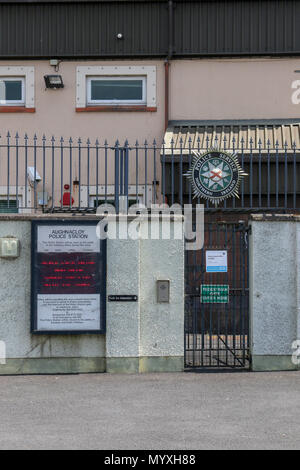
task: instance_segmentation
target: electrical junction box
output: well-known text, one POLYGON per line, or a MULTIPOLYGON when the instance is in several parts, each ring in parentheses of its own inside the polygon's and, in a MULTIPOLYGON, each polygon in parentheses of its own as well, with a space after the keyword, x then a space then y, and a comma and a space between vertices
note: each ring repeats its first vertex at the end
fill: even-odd
POLYGON ((170 301, 170 281, 168 280, 157 280, 157 302, 162 303, 169 303, 170 301))
POLYGON ((48 193, 46 192, 38 192, 38 205, 43 206, 47 206, 49 199, 48 193))
POLYGON ((19 257, 20 255, 20 242, 17 238, 11 237, 2 237, 4 238, 0 238, 0 258, 7 259, 15 259, 19 257))

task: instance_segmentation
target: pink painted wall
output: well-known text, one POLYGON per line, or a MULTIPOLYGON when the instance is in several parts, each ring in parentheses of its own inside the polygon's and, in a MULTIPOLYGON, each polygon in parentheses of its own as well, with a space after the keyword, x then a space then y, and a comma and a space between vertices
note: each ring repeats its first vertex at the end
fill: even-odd
POLYGON ((39 138, 44 132, 47 137, 53 136, 60 138, 62 135, 65 139, 82 137, 83 141, 89 137, 93 143, 97 137, 102 143, 106 137, 111 144, 118 138, 123 143, 126 137, 133 143, 138 138, 141 142, 147 139, 152 142, 154 138, 162 138, 164 129, 164 69, 163 62, 143 61, 134 61, 134 65, 157 65, 157 112, 99 112, 75 113, 76 95, 76 66, 81 65, 132 65, 132 62, 124 61, 113 62, 109 61, 79 61, 61 62, 58 74, 62 75, 65 87, 57 90, 45 89, 44 75, 54 73, 54 69, 49 65, 49 61, 0 61, 0 65, 17 65, 34 66, 35 70, 35 106, 36 110, 35 114, 17 113, 13 114, 5 113, 0 113, 0 127, 2 137, 8 129, 13 135, 17 130, 21 136, 26 132, 31 136, 36 132, 39 138))
MULTIPOLYGON (((14 114, 0 113, 0 127, 2 137, 9 130, 13 135, 17 130, 21 136, 26 132, 31 136, 36 132, 40 138, 44 132, 46 136, 63 137, 67 139, 71 136, 75 138, 80 136, 84 141, 88 136, 93 142, 97 138, 102 142, 106 138, 112 143, 117 137, 122 141, 127 137, 130 142, 158 139, 162 139, 164 131, 164 68, 163 61, 79 61, 61 62, 59 72, 63 77, 65 89, 53 90, 45 89, 43 76, 54 72, 48 61, 1 61, 0 65, 29 65, 35 67, 35 104, 36 112, 32 114, 14 114), (152 113, 127 112, 75 113, 76 65, 103 65, 157 65, 157 111, 152 113)), ((300 69, 300 60, 289 58, 280 59, 180 60, 172 61, 170 69, 170 120, 246 119, 297 118, 300 114, 300 105, 293 104, 291 100, 292 93, 291 84, 300 76, 294 73, 294 69, 300 69)))
POLYGON ((291 99, 292 93, 291 85, 293 81, 299 79, 300 75, 293 72, 300 67, 300 60, 289 58, 274 59, 241 59, 179 60, 172 62, 170 88, 171 99, 170 108, 170 119, 177 120, 204 120, 290 118, 300 118, 300 105, 293 104, 291 99))

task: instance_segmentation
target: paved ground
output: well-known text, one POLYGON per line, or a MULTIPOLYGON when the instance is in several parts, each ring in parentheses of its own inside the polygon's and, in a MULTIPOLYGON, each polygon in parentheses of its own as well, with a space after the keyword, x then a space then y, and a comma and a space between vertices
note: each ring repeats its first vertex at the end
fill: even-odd
POLYGON ((283 373, 200 373, 129 375, 105 375, 0 377, 0 449, 198 449, 300 449, 300 372, 283 373))

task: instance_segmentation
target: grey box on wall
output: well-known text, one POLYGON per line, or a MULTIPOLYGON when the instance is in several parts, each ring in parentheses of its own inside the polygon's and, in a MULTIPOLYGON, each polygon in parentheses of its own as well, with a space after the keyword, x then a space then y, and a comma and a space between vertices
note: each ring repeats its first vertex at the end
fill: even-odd
POLYGON ((20 242, 17 238, 10 236, 6 237, 4 237, 0 238, 0 258, 7 259, 15 259, 19 257, 20 255, 20 242))
POLYGON ((170 301, 170 281, 168 280, 157 280, 157 302, 160 303, 169 303, 170 301))

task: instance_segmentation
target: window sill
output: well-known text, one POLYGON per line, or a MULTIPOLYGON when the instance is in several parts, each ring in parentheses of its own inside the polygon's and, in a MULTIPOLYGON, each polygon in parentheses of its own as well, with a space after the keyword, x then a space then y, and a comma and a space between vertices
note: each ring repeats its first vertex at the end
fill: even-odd
POLYGON ((155 112, 157 111, 157 107, 151 107, 136 105, 131 105, 127 106, 121 105, 100 105, 96 106, 80 107, 76 108, 76 112, 155 112))
POLYGON ((0 106, 0 113, 35 113, 35 108, 27 108, 24 106, 0 106))

